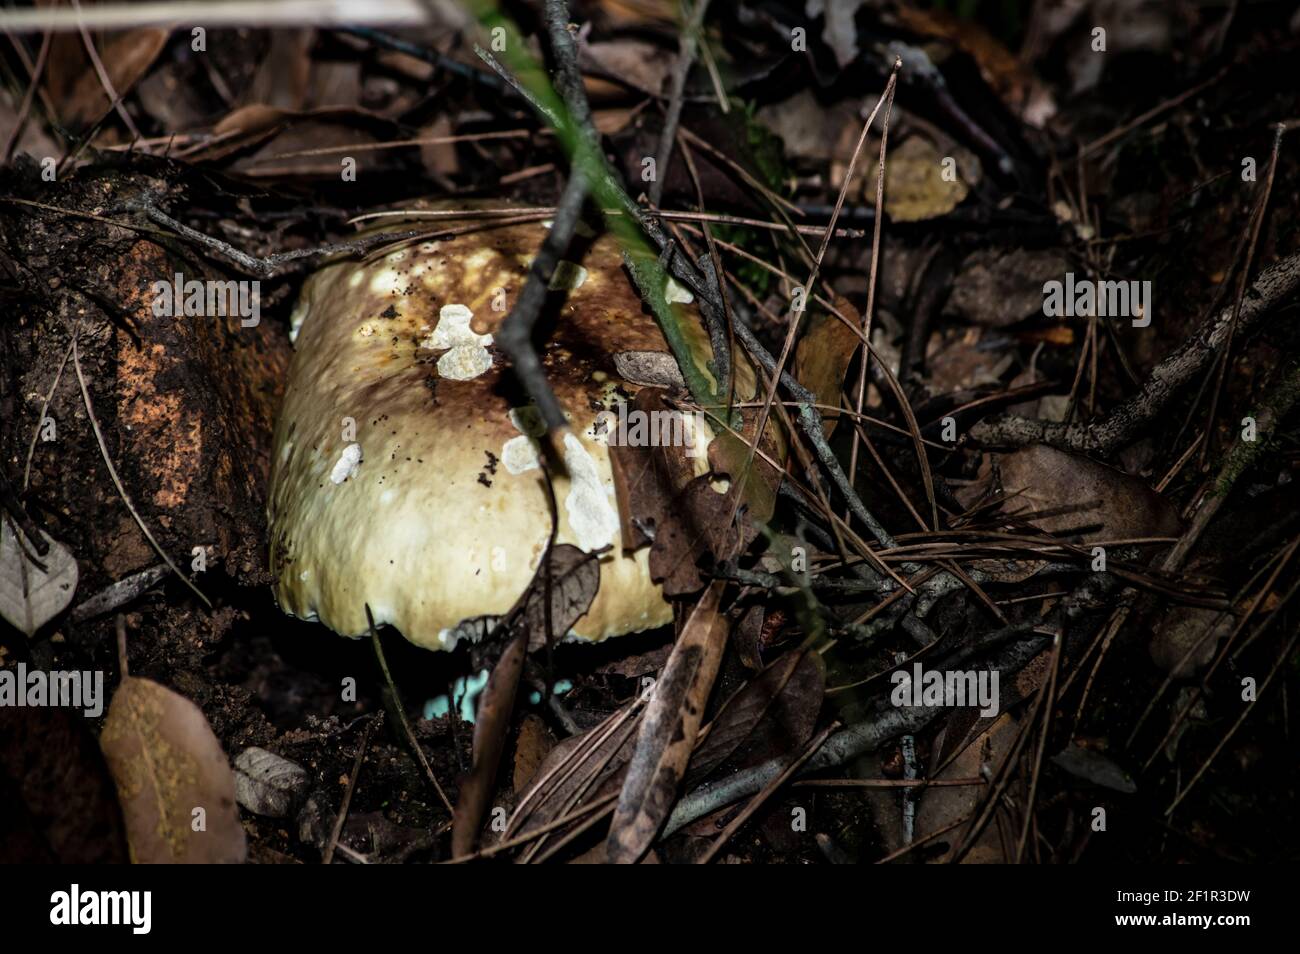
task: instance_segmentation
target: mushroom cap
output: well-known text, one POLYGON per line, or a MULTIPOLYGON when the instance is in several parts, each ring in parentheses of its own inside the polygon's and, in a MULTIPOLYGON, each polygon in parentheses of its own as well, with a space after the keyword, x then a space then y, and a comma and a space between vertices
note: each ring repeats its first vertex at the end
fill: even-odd
MULTIPOLYGON (((541 422, 491 338, 515 302, 547 230, 544 224, 485 225, 482 229, 407 246, 370 262, 342 261, 327 265, 307 280, 291 320, 297 342, 274 440, 268 511, 275 593, 282 610, 352 637, 367 634, 366 605, 377 623, 395 626, 412 642, 430 649, 451 649, 461 637, 477 638, 513 606, 532 580, 551 535, 551 510, 539 462, 541 422)), ((590 552, 600 550, 600 589, 589 610, 567 636, 594 641, 671 622, 671 608, 648 572, 648 549, 624 553, 608 449, 596 417, 637 390, 618 375, 613 357, 624 351, 668 351, 659 329, 630 284, 616 239, 604 237, 577 240, 555 276, 569 291, 549 296, 540 325, 554 324, 537 337, 544 369, 570 422, 563 471, 555 467, 554 488, 559 524, 556 539, 590 552)), ((702 370, 709 354, 706 334, 696 318, 686 322, 702 370)))

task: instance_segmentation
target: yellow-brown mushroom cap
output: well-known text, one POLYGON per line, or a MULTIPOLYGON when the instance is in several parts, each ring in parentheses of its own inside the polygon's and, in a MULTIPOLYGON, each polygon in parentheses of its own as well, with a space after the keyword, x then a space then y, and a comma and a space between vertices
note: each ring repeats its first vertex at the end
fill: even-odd
MULTIPOLYGON (((307 281, 293 316, 296 350, 274 439, 269 514, 275 593, 283 610, 353 637, 367 633, 366 604, 379 624, 391 624, 417 645, 440 650, 480 627, 470 621, 505 614, 531 582, 551 533, 550 506, 539 462, 539 419, 492 338, 514 304, 547 228, 535 223, 493 227, 409 246, 370 262, 343 261, 324 267, 307 281)), ((668 351, 664 339, 627 279, 615 239, 580 240, 556 274, 568 296, 551 295, 538 336, 543 367, 573 429, 564 442, 565 469, 553 475, 559 521, 557 540, 590 552, 603 548, 600 589, 590 609, 568 636, 591 640, 664 625, 672 611, 649 576, 647 550, 623 553, 608 449, 596 416, 636 390, 618 376, 613 356, 626 351, 668 351)), ((707 339, 692 313, 691 334, 701 368, 708 356, 707 339)))

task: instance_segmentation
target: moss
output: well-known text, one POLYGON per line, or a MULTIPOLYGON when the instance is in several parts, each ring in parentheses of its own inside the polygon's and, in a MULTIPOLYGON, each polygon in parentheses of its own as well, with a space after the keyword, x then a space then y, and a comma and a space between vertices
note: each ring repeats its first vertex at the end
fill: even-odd
POLYGON ((1254 442, 1238 440, 1227 455, 1215 485, 1214 493, 1218 496, 1226 496, 1244 472, 1248 470, 1261 455, 1276 449, 1278 442, 1273 436, 1273 432, 1300 399, 1300 365, 1295 365, 1287 370, 1254 414, 1259 429, 1254 442))

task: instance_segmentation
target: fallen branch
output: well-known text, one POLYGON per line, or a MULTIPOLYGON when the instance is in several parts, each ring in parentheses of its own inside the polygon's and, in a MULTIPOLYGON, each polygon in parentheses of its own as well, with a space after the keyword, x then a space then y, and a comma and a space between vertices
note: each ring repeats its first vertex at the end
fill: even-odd
MULTIPOLYGON (((1227 307, 1203 323, 1183 344, 1157 365, 1140 392, 1112 411, 1105 420, 1091 423, 1058 423, 1007 415, 977 424, 971 431, 971 438, 983 445, 1014 446, 1042 443, 1064 450, 1111 455, 1128 444, 1163 412, 1180 389, 1192 381, 1207 366, 1232 334, 1234 306, 1227 307)), ((1246 294, 1237 319, 1236 334, 1248 332, 1269 312, 1283 303, 1300 285, 1300 253, 1295 253, 1263 270, 1246 294)))
MULTIPOLYGON (((846 763, 904 734, 916 734, 935 718, 951 710, 941 706, 897 707, 882 704, 871 717, 836 732, 809 758, 797 775, 801 776, 846 763)), ((789 764, 787 757, 779 756, 768 761, 692 791, 679 800, 663 831, 664 838, 694 821, 741 798, 756 793, 781 776, 789 764)), ((1117 585, 1117 578, 1107 573, 1092 574, 1040 622, 1039 629, 1064 632, 1067 624, 1078 619, 1117 585)), ((1053 636, 1038 634, 1008 646, 992 659, 988 668, 1002 675, 1010 675, 1021 669, 1052 643, 1053 636)), ((956 659, 945 659, 935 664, 936 669, 955 668, 956 659)))
POLYGON ((301 249, 278 253, 262 258, 248 254, 224 241, 207 235, 180 222, 158 209, 151 197, 145 195, 129 203, 130 207, 142 213, 149 219, 193 243, 217 252, 251 273, 264 277, 274 276, 282 267, 293 263, 326 255, 347 253, 354 254, 368 251, 375 246, 390 242, 424 237, 425 232, 421 230, 376 234, 342 242, 306 249, 301 249))

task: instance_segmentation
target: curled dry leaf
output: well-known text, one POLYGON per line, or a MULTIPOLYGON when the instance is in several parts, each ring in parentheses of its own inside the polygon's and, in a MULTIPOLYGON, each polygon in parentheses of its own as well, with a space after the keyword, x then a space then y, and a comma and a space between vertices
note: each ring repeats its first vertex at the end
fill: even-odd
POLYGON ((124 817, 131 856, 136 863, 242 863, 246 856, 245 836, 236 807, 234 774, 220 745, 199 708, 180 695, 146 678, 124 677, 111 703, 99 742, 114 780, 124 817))
POLYGON ((236 778, 236 797, 239 805, 256 814, 277 818, 287 817, 306 793, 310 780, 305 769, 293 762, 267 750, 254 746, 243 751, 235 760, 236 778))
POLYGON ((729 559, 746 549, 757 534, 757 530, 744 514, 738 515, 736 526, 727 524, 735 502, 732 494, 718 494, 709 475, 693 479, 672 501, 672 509, 657 521, 657 530, 649 561, 651 577, 662 584, 665 595, 674 596, 697 592, 704 587, 706 580, 699 566, 713 559, 729 559))
POLYGON ((535 651, 568 633, 590 607, 600 586, 599 554, 586 552, 570 544, 560 544, 554 547, 548 560, 542 563, 532 583, 521 599, 523 603, 518 625, 528 634, 528 651, 535 651), (550 631, 547 630, 547 571, 550 575, 550 631))
POLYGON ((482 823, 491 802, 498 767, 509 727, 527 648, 528 634, 521 629, 512 639, 494 667, 481 695, 474 730, 472 767, 460 788, 454 815, 452 835, 452 854, 458 857, 470 854, 474 850, 482 823))
MULTIPOLYGON (((839 417, 838 409, 845 377, 853 358, 861 344, 861 339, 855 329, 834 315, 818 315, 813 318, 799 341, 795 355, 795 375, 798 381, 814 393, 822 409, 824 433, 829 437, 837 425, 839 417)), ((836 308, 849 322, 860 323, 858 313, 846 299, 838 295, 834 303, 836 308)))
MULTIPOLYGON (((165 46, 170 30, 158 28, 134 29, 120 35, 102 47, 98 52, 113 89, 119 97, 125 98, 153 64, 165 46)), ((93 122, 112 105, 110 97, 94 67, 87 61, 86 68, 77 81, 64 107, 63 120, 76 125, 93 122)))
POLYGON ((501 757, 509 730, 526 652, 543 647, 560 633, 566 633, 587 612, 599 588, 600 576, 598 554, 587 553, 571 545, 561 544, 549 550, 528 588, 510 614, 512 638, 494 668, 480 697, 474 732, 472 766, 461 787, 456 806, 452 840, 453 853, 458 856, 471 853, 490 804, 501 757), (547 620, 547 594, 550 598, 550 616, 547 620))
MULTIPOLYGON (((1014 745, 1019 726, 1009 713, 1004 713, 964 747, 944 769, 933 776, 936 780, 987 778, 994 777, 1014 745)), ((987 793, 987 787, 982 785, 946 786, 925 789, 921 797, 916 816, 915 838, 920 839, 970 817, 977 811, 987 793)), ((1006 861, 999 832, 999 821, 995 819, 984 828, 979 838, 963 859, 964 864, 1001 863, 1006 861)), ((964 823, 941 838, 949 845, 949 851, 935 861, 946 861, 964 838, 970 826, 964 823)))
POLYGON ((1003 509, 1026 519, 1047 533, 1080 536, 1083 542, 1178 535, 1180 526, 1176 507, 1141 480, 1089 458, 1035 444, 998 459, 1003 491, 1008 498, 1003 509))
POLYGON ((612 863, 635 863, 648 849, 676 800, 678 788, 693 750, 705 706, 717 675, 728 631, 729 618, 719 610, 724 583, 715 581, 708 587, 686 621, 643 718, 607 840, 607 858, 612 863))
MULTIPOLYGON (((720 493, 713 474, 742 469, 745 444, 730 434, 721 434, 710 444, 707 468, 700 457, 690 458, 681 446, 647 446, 649 442, 621 441, 610 446, 624 546, 633 549, 651 543, 650 568, 652 578, 661 584, 667 597, 698 592, 706 583, 699 571, 699 563, 733 556, 748 546, 758 531, 747 517, 754 511, 741 511, 735 525, 728 523, 734 508, 735 487, 720 493)), ((771 514, 777 478, 771 467, 756 458, 746 490, 750 492, 745 501, 771 514)), ((643 387, 633 402, 633 410, 647 415, 647 421, 670 411, 663 390, 643 387)))
POLYGON ((614 354, 615 367, 621 377, 634 385, 679 389, 685 389, 685 382, 675 358, 668 353, 653 351, 627 351, 614 354))
POLYGON ((820 653, 794 649, 775 660, 734 694, 711 722, 708 734, 691 757, 687 786, 698 784, 722 765, 737 769, 775 757, 797 753, 812 736, 824 696, 825 670, 820 653))
POLYGON ((78 567, 75 559, 66 547, 42 531, 42 536, 48 547, 46 554, 37 555, 28 541, 20 541, 9 520, 0 516, 0 616, 30 637, 42 626, 63 611, 71 601, 78 583, 78 567))
MULTIPOLYGON (((1058 111, 1051 90, 1026 64, 1025 60, 1009 51, 1006 46, 974 20, 958 16, 941 9, 915 9, 899 3, 891 9, 891 14, 907 29, 926 37, 948 41, 970 56, 976 63, 983 78, 999 96, 1010 111, 1035 128, 1043 128, 1058 111)), ((1071 8, 1070 4, 1062 4, 1061 9, 1071 8)))

